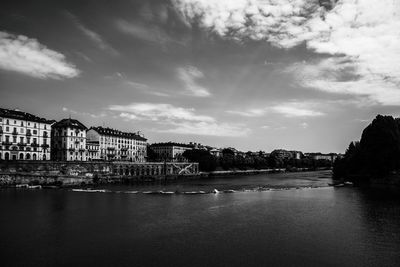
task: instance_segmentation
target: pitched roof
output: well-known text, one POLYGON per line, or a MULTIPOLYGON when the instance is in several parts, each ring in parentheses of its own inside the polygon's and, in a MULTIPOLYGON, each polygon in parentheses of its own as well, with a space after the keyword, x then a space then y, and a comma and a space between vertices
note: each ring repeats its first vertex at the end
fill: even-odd
POLYGON ((70 119, 64 119, 58 122, 53 125, 52 124, 52 128, 74 128, 84 130, 88 129, 87 128, 87 127, 77 120, 68 118, 70 119))
POLYGON ((53 120, 48 120, 29 113, 18 110, 5 109, 1 108, 0 109, 0 117, 23 120, 37 122, 42 123, 46 123, 50 124, 56 122, 53 120))
POLYGON ((125 132, 110 128, 107 128, 99 126, 97 127, 91 127, 89 130, 93 129, 94 130, 98 133, 102 135, 112 136, 138 140, 141 141, 147 141, 147 139, 141 136, 136 133, 125 132))

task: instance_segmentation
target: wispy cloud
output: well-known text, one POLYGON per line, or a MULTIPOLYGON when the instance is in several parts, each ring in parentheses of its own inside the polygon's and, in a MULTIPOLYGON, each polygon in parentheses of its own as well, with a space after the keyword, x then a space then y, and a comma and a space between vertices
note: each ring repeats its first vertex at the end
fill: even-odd
POLYGON ((163 92, 156 91, 147 84, 135 81, 130 80, 124 73, 120 72, 115 72, 114 74, 105 76, 103 77, 107 79, 115 80, 122 83, 127 86, 131 87, 131 88, 139 90, 147 94, 148 94, 160 97, 170 97, 170 94, 163 92))
POLYGON ((180 79, 184 86, 185 91, 184 94, 185 94, 197 97, 207 97, 211 96, 211 94, 208 89, 198 84, 198 80, 204 78, 204 74, 197 68, 193 66, 185 66, 187 67, 183 67, 177 68, 177 77, 180 79))
POLYGON ((129 35, 137 39, 152 43, 159 44, 163 46, 170 43, 181 45, 185 45, 186 44, 184 40, 179 40, 170 36, 170 35, 165 32, 162 28, 152 24, 146 24, 146 25, 138 23, 129 22, 125 20, 119 19, 115 23, 117 29, 121 32, 129 35))
POLYGON ((195 109, 189 108, 177 107, 170 104, 160 103, 134 103, 127 105, 112 105, 107 108, 111 111, 120 112, 118 116, 126 120, 145 120, 157 122, 159 125, 168 126, 168 128, 156 129, 156 131, 183 134, 201 135, 220 136, 240 136, 247 135, 250 130, 242 125, 226 123, 221 123, 211 116, 197 114, 195 109))
POLYGON ((286 117, 314 117, 326 115, 324 113, 316 110, 311 109, 307 107, 306 108, 306 104, 295 102, 291 102, 293 103, 285 103, 276 105, 270 108, 273 112, 281 114, 286 117))
POLYGON ((245 127, 242 125, 226 123, 208 122, 181 122, 177 123, 173 123, 174 128, 169 129, 165 130, 158 130, 161 132, 174 133, 179 134, 202 135, 208 136, 233 137, 238 137, 247 136, 251 131, 250 129, 245 127))
POLYGON ((92 113, 77 111, 66 107, 62 107, 62 111, 66 113, 77 115, 87 116, 93 118, 101 118, 106 116, 108 115, 104 112, 101 112, 96 114, 92 113))
POLYGON ((277 113, 282 115, 286 117, 313 117, 326 115, 324 113, 315 109, 310 107, 316 106, 316 104, 311 102, 307 102, 289 101, 290 102, 285 102, 271 105, 267 107, 246 109, 238 110, 229 110, 225 112, 245 117, 262 117, 268 114, 273 113, 277 113))
POLYGON ((239 110, 231 110, 225 111, 228 113, 242 116, 247 117, 260 117, 264 115, 268 112, 268 108, 253 108, 255 109, 239 110))
POLYGON ((301 84, 310 87, 332 93, 343 93, 356 96, 360 98, 367 97, 377 104, 386 105, 400 105, 400 15, 400 2, 391 0, 308 1, 304 0, 245 0, 229 1, 207 0, 173 0, 174 5, 189 23, 199 23, 201 27, 211 30, 222 37, 240 41, 248 39, 259 40, 264 40, 275 46, 286 49, 305 43, 308 49, 320 54, 331 55, 332 59, 323 60, 310 67, 321 68, 319 75, 326 68, 327 62, 351 66, 355 75, 353 80, 341 80, 331 76, 327 78, 316 75, 307 76, 306 81, 300 80, 301 84))
POLYGON ((109 53, 113 55, 119 55, 119 52, 116 50, 106 41, 104 39, 101 35, 85 26, 76 16, 68 12, 66 12, 67 15, 79 30, 87 37, 96 44, 96 46, 100 48, 100 49, 109 53))
POLYGON ((71 63, 67 62, 64 55, 48 48, 40 43, 35 39, 28 38, 27 36, 10 34, 9 33, 0 31, 0 68, 6 70, 14 71, 26 74, 38 78, 45 79, 50 78, 57 79, 78 77, 80 71, 71 63))

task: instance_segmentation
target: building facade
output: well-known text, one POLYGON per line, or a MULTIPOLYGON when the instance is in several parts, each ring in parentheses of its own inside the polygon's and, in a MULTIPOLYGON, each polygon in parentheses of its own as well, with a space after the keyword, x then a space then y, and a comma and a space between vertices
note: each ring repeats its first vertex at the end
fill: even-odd
POLYGON ((73 119, 64 119, 52 125, 52 160, 61 161, 87 161, 86 138, 86 126, 77 120, 73 119))
POLYGON ((89 142, 99 142, 99 158, 102 160, 124 161, 139 162, 145 162, 147 154, 147 139, 137 133, 124 132, 117 130, 109 128, 99 127, 91 127, 87 132, 87 137, 89 142))
POLYGON ((194 147, 192 144, 186 145, 188 144, 183 144, 171 142, 166 142, 168 143, 156 143, 151 145, 150 147, 156 156, 157 160, 176 161, 186 161, 186 159, 182 156, 185 151, 194 149, 194 147))
POLYGON ((17 110, 4 109, 0 108, 0 160, 50 160, 50 156, 51 150, 50 146, 51 142, 51 125, 55 122, 28 113, 17 110))
POLYGON ((101 160, 100 153, 100 145, 98 141, 88 141, 87 139, 86 143, 87 159, 89 161, 101 160))

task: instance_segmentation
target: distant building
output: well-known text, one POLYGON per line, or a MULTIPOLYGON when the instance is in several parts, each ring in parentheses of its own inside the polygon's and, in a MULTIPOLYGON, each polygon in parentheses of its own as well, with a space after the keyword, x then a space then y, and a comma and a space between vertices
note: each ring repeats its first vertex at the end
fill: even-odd
POLYGON ((146 147, 147 143, 147 139, 137 133, 124 132, 117 130, 109 128, 99 127, 92 127, 87 131, 87 135, 88 141, 92 144, 98 141, 99 147, 99 158, 103 160, 116 160, 121 161, 144 162, 146 161, 147 151, 146 147))
POLYGON ((52 125, 52 159, 59 161, 87 161, 86 146, 86 133, 87 127, 77 120, 73 119, 64 119, 52 125))
POLYGON ((213 157, 218 157, 222 156, 222 150, 217 148, 211 148, 209 151, 211 155, 215 156, 213 157))
POLYGON ((150 148, 152 149, 156 156, 158 160, 177 161, 185 161, 186 159, 182 156, 185 151, 194 149, 194 145, 192 144, 183 144, 171 142, 167 142, 165 143, 156 143, 151 145, 150 148))
POLYGON ((0 108, 0 160, 50 160, 51 147, 50 149, 51 138, 50 134, 51 130, 51 125, 55 122, 28 113, 17 110, 4 109, 0 108))
POLYGON ((333 162, 339 157, 341 157, 338 154, 334 153, 325 154, 321 153, 317 152, 319 153, 307 153, 306 156, 312 159, 317 160, 325 160, 333 162))

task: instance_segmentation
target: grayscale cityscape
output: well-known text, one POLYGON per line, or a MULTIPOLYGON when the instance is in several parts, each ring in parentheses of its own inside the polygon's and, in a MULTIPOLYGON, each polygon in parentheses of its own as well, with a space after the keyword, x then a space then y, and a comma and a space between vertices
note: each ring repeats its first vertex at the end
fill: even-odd
POLYGON ((400 266, 400 0, 72 0, 68 1, 32 0, 4 0, 0 9, 0 259, 2 266, 319 266, 400 266))

